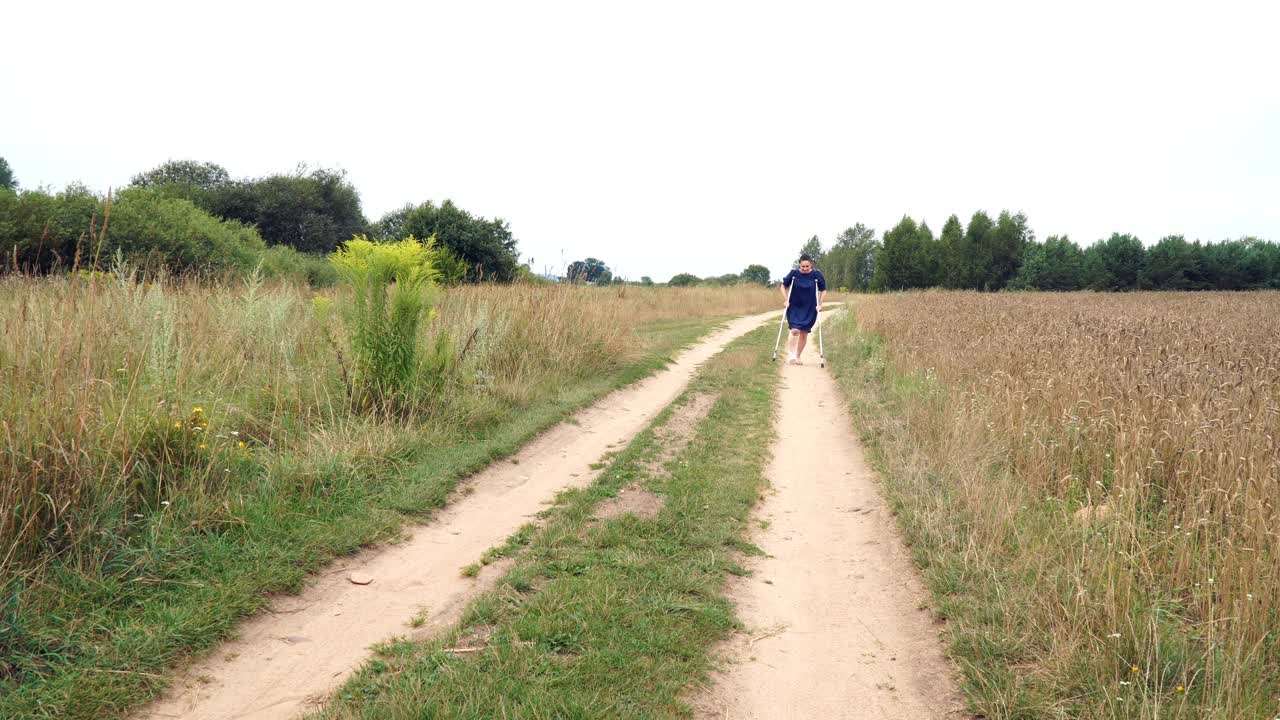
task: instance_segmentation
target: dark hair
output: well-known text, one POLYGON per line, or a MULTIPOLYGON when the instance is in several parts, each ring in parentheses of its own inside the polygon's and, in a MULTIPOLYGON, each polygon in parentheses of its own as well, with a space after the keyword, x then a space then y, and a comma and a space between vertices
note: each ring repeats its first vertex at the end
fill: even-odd
POLYGON ((800 255, 799 262, 808 261, 812 263, 812 258, 808 253, 800 255))

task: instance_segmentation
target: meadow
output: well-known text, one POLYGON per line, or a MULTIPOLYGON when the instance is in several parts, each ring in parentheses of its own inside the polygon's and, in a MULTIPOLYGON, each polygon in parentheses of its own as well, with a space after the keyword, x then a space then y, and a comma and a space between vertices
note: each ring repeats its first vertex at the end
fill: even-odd
POLYGON ((983 294, 963 292, 920 292, 855 298, 853 316, 829 333, 828 357, 847 357, 835 365, 909 543, 946 621, 972 711, 991 718, 1272 718, 1280 701, 1280 550, 1276 511, 1280 482, 1280 294, 1269 292, 1222 294, 983 294))
POLYGON ((166 277, 144 283, 123 265, 112 272, 63 277, 0 277, 0 463, 6 479, 0 492, 0 716, 114 717, 161 687, 167 664, 226 635, 237 619, 260 608, 266 591, 295 589, 309 570, 370 542, 394 538, 402 525, 442 504, 458 478, 512 451, 539 431, 601 395, 661 367, 667 357, 726 317, 776 308, 777 296, 761 287, 711 288, 588 287, 550 284, 483 285, 431 290, 432 311, 418 330, 420 346, 445 357, 433 383, 413 405, 371 409, 351 402, 348 328, 334 310, 347 301, 346 289, 319 291, 259 278, 217 284, 166 277))

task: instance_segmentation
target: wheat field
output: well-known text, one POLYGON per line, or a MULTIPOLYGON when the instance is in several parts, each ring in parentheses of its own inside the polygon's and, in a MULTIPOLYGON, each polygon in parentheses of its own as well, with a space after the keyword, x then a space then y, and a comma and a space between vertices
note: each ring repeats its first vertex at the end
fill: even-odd
POLYGON ((1276 505, 1280 496, 1280 293, 1216 294, 997 294, 928 292, 858 298, 856 322, 866 341, 882 346, 870 362, 896 385, 913 449, 898 452, 904 471, 944 478, 940 491, 955 496, 949 513, 938 500, 932 524, 964 523, 962 561, 1025 588, 996 609, 1021 624, 1021 648, 1011 648, 1017 673, 1051 692, 1039 710, 1049 716, 1122 717, 1275 717, 1280 676, 1280 539, 1276 505))

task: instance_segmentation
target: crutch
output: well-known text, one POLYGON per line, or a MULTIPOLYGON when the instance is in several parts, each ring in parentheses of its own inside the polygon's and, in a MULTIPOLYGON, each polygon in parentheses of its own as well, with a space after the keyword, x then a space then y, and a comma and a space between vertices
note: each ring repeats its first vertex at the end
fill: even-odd
POLYGON ((825 356, 823 351, 822 334, 822 329, 820 319, 820 295, 818 291, 817 285, 815 282, 815 323, 817 330, 819 346, 820 362, 820 367, 825 368, 825 356))
MULTIPOLYGON (((771 361, 776 361, 781 337, 786 321, 786 310, 785 308, 780 321, 780 325, 771 361)), ((788 285, 786 304, 786 308, 789 308, 789 302, 791 293, 794 288, 794 279, 792 283, 789 287, 788 285)))

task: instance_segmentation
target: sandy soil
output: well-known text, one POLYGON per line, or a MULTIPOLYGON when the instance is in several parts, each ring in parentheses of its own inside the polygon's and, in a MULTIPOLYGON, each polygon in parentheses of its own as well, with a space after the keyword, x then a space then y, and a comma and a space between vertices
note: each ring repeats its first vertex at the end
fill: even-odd
POLYGON ((137 718, 186 718, 194 720, 279 720, 315 706, 366 659, 370 645, 397 636, 430 634, 453 624, 468 600, 489 586, 500 576, 501 568, 489 568, 477 578, 463 578, 460 571, 531 519, 560 489, 589 484, 597 473, 589 467, 606 453, 622 446, 685 388, 696 368, 733 340, 779 314, 775 312, 736 320, 683 354, 671 366, 643 382, 612 394, 576 416, 539 436, 509 461, 501 461, 465 482, 448 505, 429 524, 412 528, 404 542, 351 556, 313 579, 300 595, 276 598, 271 609, 245 622, 235 638, 192 664, 166 696, 139 711, 137 718), (424 613, 426 625, 411 630, 410 619, 424 613))
POLYGON ((753 576, 735 580, 729 591, 748 630, 720 649, 727 661, 708 689, 693 700, 699 718, 830 720, 842 719, 911 720, 963 717, 950 664, 943 656, 937 627, 923 606, 925 595, 874 483, 833 378, 818 366, 815 346, 805 354, 806 366, 784 366, 778 421, 779 435, 768 472, 772 489, 756 516, 769 525, 753 539, 769 556, 752 562, 753 576))

